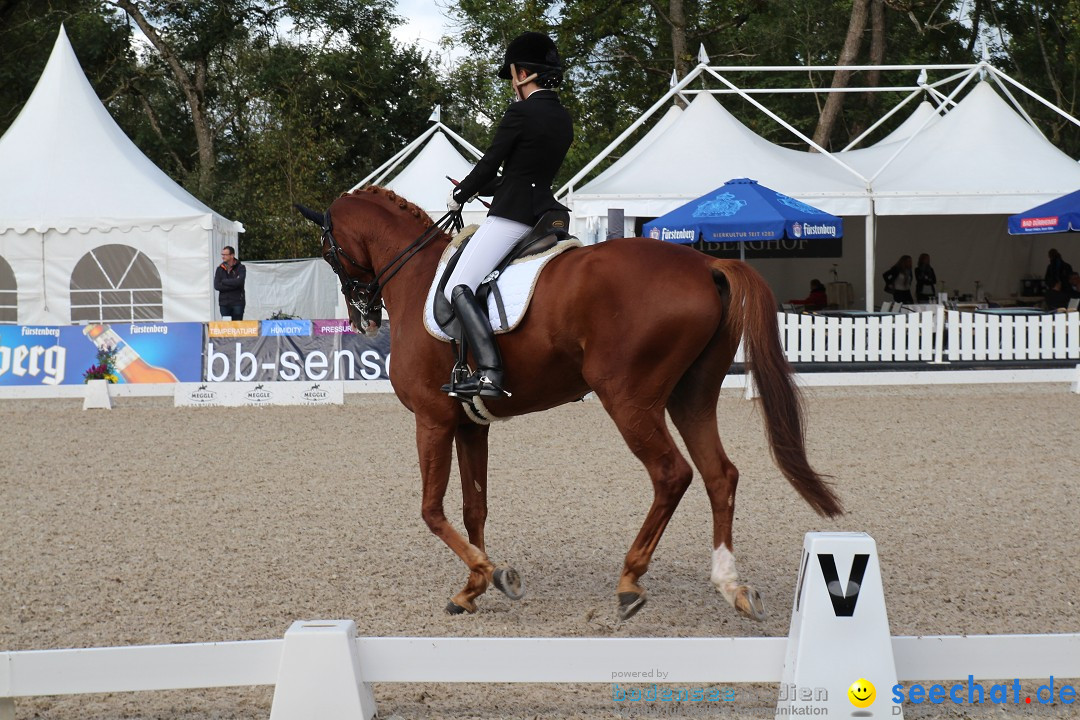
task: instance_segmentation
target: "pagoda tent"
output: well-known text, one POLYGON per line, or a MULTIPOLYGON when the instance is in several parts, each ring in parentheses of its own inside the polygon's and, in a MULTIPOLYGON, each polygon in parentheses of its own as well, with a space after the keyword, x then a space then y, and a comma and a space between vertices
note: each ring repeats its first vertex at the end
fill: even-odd
MULTIPOLYGON (((460 181, 472 170, 474 163, 461 154, 451 142, 451 138, 478 160, 483 154, 441 122, 438 107, 430 118, 435 122, 426 131, 352 188, 356 190, 370 184, 382 185, 423 209, 433 220, 437 220, 447 212, 447 201, 453 186, 447 177, 460 181)), ((466 225, 482 222, 487 213, 486 207, 477 199, 463 206, 462 218, 466 225)))
POLYGON ((30 98, 0 141, 0 296, 15 297, 15 307, 0 317, 21 324, 64 324, 95 321, 206 321, 215 317, 217 303, 211 280, 223 245, 236 245, 242 226, 217 214, 167 176, 134 145, 108 113, 84 75, 62 26, 49 60, 30 98))

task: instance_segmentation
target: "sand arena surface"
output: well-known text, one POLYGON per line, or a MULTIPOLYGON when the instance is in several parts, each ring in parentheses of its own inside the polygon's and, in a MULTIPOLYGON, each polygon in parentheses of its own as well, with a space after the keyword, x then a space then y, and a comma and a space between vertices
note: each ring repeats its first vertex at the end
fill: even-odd
MULTIPOLYGON (((786 636, 804 532, 812 530, 863 530, 878 542, 892 634, 1077 632, 1080 565, 1077 537, 1080 398, 1063 385, 807 389, 808 443, 811 461, 832 476, 849 513, 837 521, 821 519, 804 504, 771 463, 756 405, 727 390, 717 406, 721 435, 742 476, 736 503, 735 552, 742 577, 761 591, 770 617, 761 624, 739 618, 709 583, 711 519, 704 490, 697 477, 672 520, 644 580, 650 602, 630 622, 617 622, 614 589, 623 558, 652 498, 648 480, 598 402, 579 403, 500 424, 492 430, 487 541, 494 562, 509 562, 523 574, 528 595, 515 604, 493 589, 473 616, 449 617, 442 609, 467 578, 465 568, 420 520, 420 485, 411 415, 391 396, 350 395, 342 408, 174 409, 166 398, 119 398, 111 411, 83 411, 78 400, 0 402, 0 650, 13 650, 280 638, 294 619, 353 618, 363 635, 476 636, 786 636)), ((580 718, 663 717, 658 709, 620 707, 607 685, 381 685, 374 686, 382 718, 580 718)), ((164 719, 268 718, 272 687, 23 699, 16 702, 17 719, 159 718, 164 719)), ((684 711, 679 717, 772 718, 776 687, 735 685, 736 702, 684 711)), ((907 717, 1003 717, 1001 707, 909 706, 907 717)), ((1022 717, 1080 717, 1078 706, 1017 708, 1022 717)), ((460 528, 460 494, 454 473, 446 512, 460 528)))

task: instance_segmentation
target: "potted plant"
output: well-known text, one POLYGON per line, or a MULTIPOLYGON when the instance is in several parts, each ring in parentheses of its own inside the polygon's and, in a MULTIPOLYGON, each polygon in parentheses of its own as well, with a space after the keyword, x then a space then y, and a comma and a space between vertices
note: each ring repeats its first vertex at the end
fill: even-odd
POLYGON ((96 357, 96 364, 92 365, 88 370, 84 372, 84 383, 88 383, 94 380, 100 380, 111 384, 119 381, 115 365, 115 360, 116 350, 110 347, 106 347, 98 350, 96 357))

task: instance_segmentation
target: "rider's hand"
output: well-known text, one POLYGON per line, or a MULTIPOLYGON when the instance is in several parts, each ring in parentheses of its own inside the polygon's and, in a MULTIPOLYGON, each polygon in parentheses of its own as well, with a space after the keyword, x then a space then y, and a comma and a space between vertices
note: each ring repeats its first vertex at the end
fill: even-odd
POLYGON ((447 207, 449 211, 455 212, 461 209, 461 205, 455 198, 454 193, 452 190, 448 197, 447 202, 447 207))

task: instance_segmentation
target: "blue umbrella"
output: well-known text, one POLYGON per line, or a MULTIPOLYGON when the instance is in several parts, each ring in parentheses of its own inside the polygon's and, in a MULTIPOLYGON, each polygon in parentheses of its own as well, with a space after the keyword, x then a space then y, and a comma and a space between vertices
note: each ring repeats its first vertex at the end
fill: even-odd
POLYGON ((842 219, 761 185, 752 179, 743 178, 730 180, 722 186, 664 215, 644 224, 644 233, 650 237, 685 244, 694 243, 700 238, 709 242, 741 242, 789 238, 796 239, 833 238, 842 237, 842 219))
POLYGON ((1008 220, 1008 233, 1014 235, 1045 233, 1060 233, 1072 231, 1080 231, 1080 190, 1074 192, 1040 205, 1025 212, 1010 216, 1008 220))

